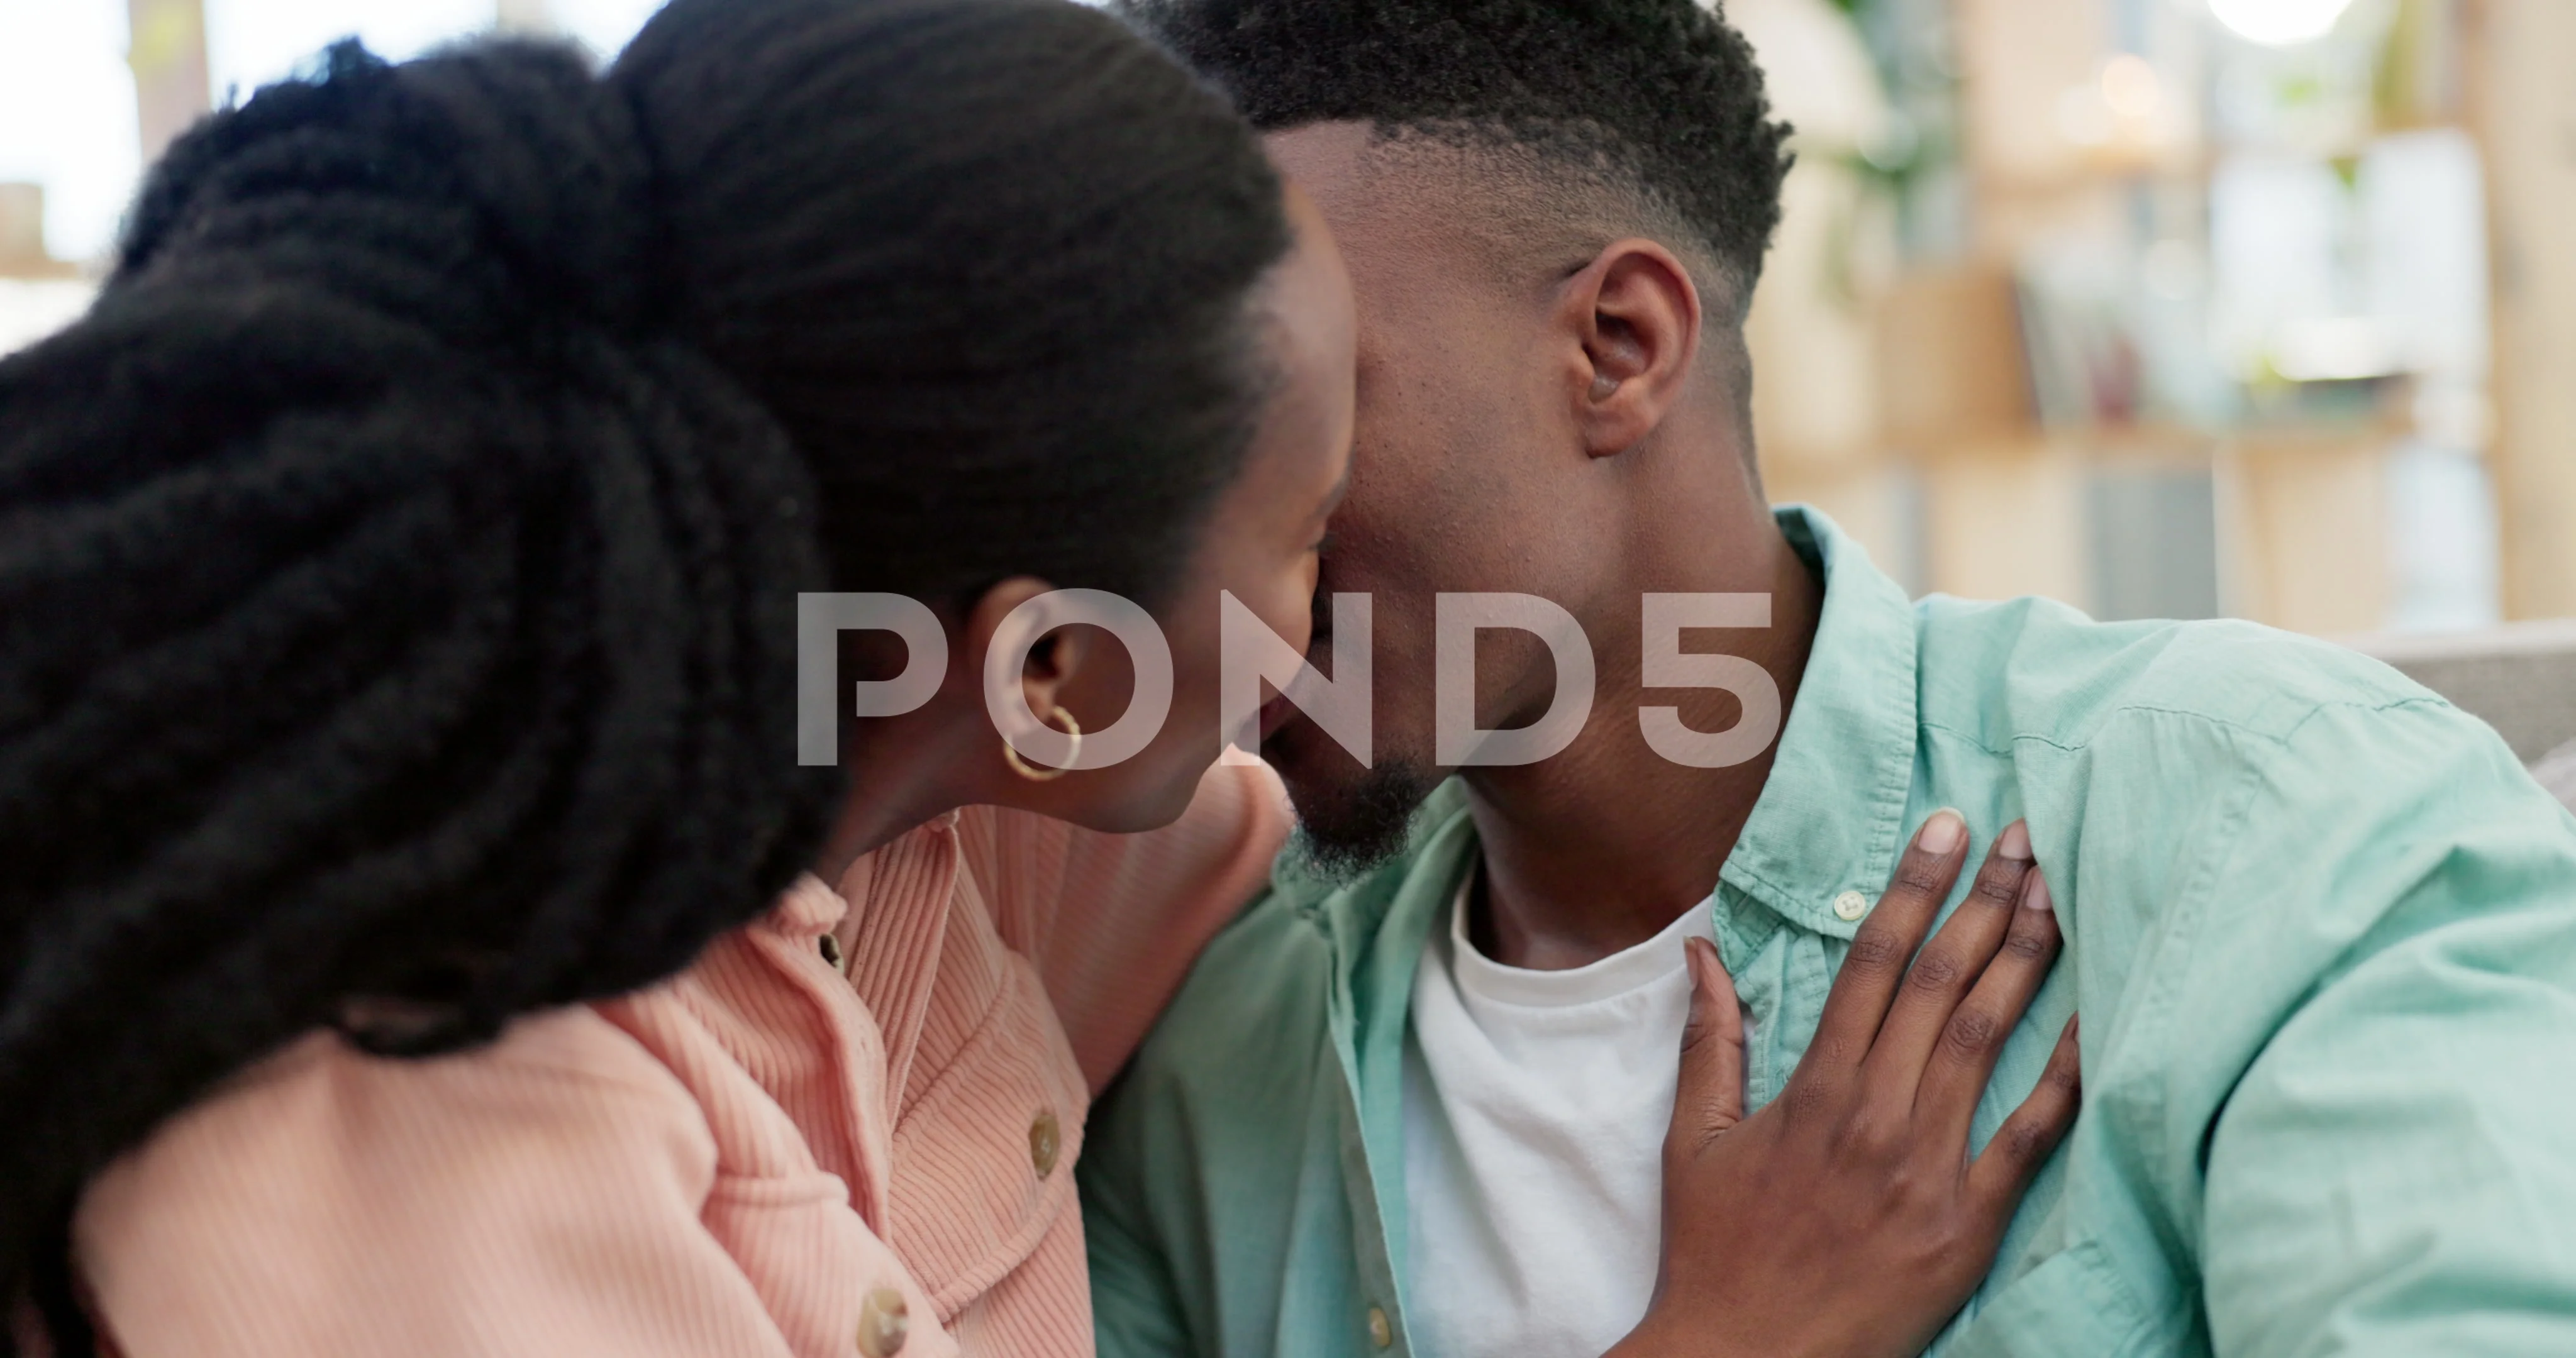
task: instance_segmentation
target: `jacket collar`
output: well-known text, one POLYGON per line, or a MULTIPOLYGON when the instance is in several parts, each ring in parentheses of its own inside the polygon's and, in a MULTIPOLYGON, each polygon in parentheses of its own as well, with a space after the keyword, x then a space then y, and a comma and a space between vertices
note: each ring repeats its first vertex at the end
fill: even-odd
POLYGON ((1720 875, 1722 881, 1790 923, 1817 934, 1849 940, 1858 925, 1835 912, 1836 899, 1853 890, 1874 904, 1899 850, 1918 751, 1918 634, 1914 609, 1903 588, 1875 567, 1863 549, 1820 512, 1800 505, 1777 509, 1776 518, 1793 547, 1821 570, 1826 586, 1819 627, 1763 791, 1720 875))

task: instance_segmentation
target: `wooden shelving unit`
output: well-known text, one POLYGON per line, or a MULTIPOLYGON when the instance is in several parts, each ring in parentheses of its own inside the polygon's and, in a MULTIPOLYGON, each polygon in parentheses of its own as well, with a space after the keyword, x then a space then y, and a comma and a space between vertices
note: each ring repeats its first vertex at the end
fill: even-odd
MULTIPOLYGON (((1759 300, 1752 332, 1767 483, 1775 499, 1809 499, 1833 513, 1914 587, 1977 597, 2045 593, 2114 617, 2216 612, 2326 635, 2379 629, 2393 615, 2392 452, 2416 435, 2406 376, 2354 385, 2362 399, 2273 408, 2240 401, 2222 418, 2173 419, 2121 407, 2042 420, 2034 385, 2026 260, 2058 242, 2093 237, 2143 249, 2142 235, 2187 241, 2205 262, 2212 186, 2229 154, 2209 115, 2207 58, 2170 27, 2200 19, 2190 6, 2099 0, 1948 0, 1969 230, 1955 258, 1901 262, 1837 311, 1812 299, 1759 300), (1779 339, 1818 326, 1869 331, 1866 360, 1820 377, 1798 370, 1821 346, 1779 339), (2067 135, 2068 102, 2091 85, 2120 109, 2089 144, 2067 135), (2164 106, 2118 85, 2155 60, 2164 106), (1837 424, 1801 407, 1833 409, 1845 430, 1865 411, 1872 435, 1829 439, 1837 424)), ((2496 431, 2486 450, 2500 505, 2506 616, 2576 614, 2576 353, 2576 258, 2563 224, 2576 218, 2576 158, 2565 155, 2563 128, 2576 125, 2576 5, 2562 0, 2365 0, 2410 26, 2407 61, 2448 63, 2443 72, 2385 71, 2381 128, 2280 149, 2347 172, 2384 130, 2452 126, 2476 132, 2493 191, 2496 431)), ((1764 288, 1790 293, 1812 282, 1794 191, 1785 248, 1764 288)), ((1804 201, 1834 201, 1835 189, 1809 186, 1804 201)))

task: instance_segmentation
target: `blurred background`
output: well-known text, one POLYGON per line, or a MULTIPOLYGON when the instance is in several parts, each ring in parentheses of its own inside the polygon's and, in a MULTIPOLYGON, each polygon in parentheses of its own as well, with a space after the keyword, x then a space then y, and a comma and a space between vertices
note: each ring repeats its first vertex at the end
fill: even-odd
POLYGON ((660 0, 0 0, 0 354, 40 336, 80 312, 110 258, 118 224, 146 166, 175 134, 210 109, 305 68, 324 47, 343 37, 358 36, 378 55, 402 60, 448 39, 499 29, 570 36, 603 58, 614 55, 658 6, 660 0))
POLYGON ((1799 127, 1786 219, 1753 312, 1757 420, 1771 497, 1825 506, 1912 588, 1975 597, 2053 595, 2108 619, 2233 616, 2335 638, 2374 652, 2489 721, 2576 806, 2576 0, 1728 0, 1727 11, 1761 52, 1777 108, 1799 127))
MULTIPOLYGON (((2356 641, 2427 676, 2468 665, 2445 689, 2499 723, 2528 758, 2576 733, 2576 620, 2576 590, 2576 144, 2576 0, 1727 0, 1769 70, 1776 107, 1799 128, 1786 219, 1751 321, 1764 466, 1772 498, 1821 504, 1913 589, 1983 597, 2045 593, 2109 618, 2234 616, 2356 641)), ((395 59, 488 28, 565 34, 610 56, 654 8, 653 0, 0 0, 0 352, 39 336, 83 307, 143 163, 200 112, 287 73, 348 33, 395 59)))
POLYGON ((1974 596, 2049 593, 2109 618, 2238 616, 2321 634, 2452 629, 2576 612, 2576 265, 2561 227, 2576 183, 2576 3, 2548 0, 1736 0, 1729 9, 1763 51, 1779 106, 1801 129, 1789 220, 1756 311, 1763 445, 1776 498, 1809 498, 1838 513, 1916 586, 1974 596))

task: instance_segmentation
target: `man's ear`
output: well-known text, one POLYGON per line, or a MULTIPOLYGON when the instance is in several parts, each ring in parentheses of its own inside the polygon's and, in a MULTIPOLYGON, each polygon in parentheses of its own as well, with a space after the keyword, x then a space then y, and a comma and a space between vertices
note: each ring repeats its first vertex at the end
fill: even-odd
POLYGON ((1560 320, 1580 341, 1569 390, 1588 452, 1595 457, 1615 456, 1634 446, 1658 427, 1680 397, 1698 358, 1702 317, 1701 299, 1688 271, 1668 249, 1650 240, 1631 238, 1613 242, 1562 287, 1560 320))
MULTIPOLYGON (((986 654, 995 646, 1017 646, 1026 639, 1024 622, 1009 622, 1010 614, 1023 603, 1054 590, 1054 585, 1035 577, 1017 576, 998 582, 976 598, 963 619, 963 645, 952 648, 951 682, 961 682, 980 695, 986 654)), ((1046 721, 1061 700, 1061 695, 1089 659, 1092 628, 1062 626, 1036 639, 1021 669, 1020 682, 1031 713, 1046 721)))

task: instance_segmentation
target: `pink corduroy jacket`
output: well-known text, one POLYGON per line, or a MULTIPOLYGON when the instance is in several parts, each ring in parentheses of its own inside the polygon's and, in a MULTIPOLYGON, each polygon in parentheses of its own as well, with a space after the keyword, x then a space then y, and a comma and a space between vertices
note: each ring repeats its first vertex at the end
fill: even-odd
POLYGON ((1041 818, 977 807, 924 826, 858 861, 835 890, 807 877, 765 918, 722 939, 688 972, 645 993, 522 1020, 492 1047, 423 1063, 372 1059, 318 1033, 253 1068, 167 1124, 91 1184, 74 1220, 75 1264, 110 1351, 128 1358, 357 1358, 368 1355, 840 1358, 887 1347, 889 1304, 905 1314, 904 1357, 1089 1355, 1093 1339, 1074 1171, 1090 1096, 1124 1063, 1202 945, 1262 881, 1288 820, 1275 779, 1260 766, 1218 766, 1181 823, 1143 836, 1100 836, 1041 818))

